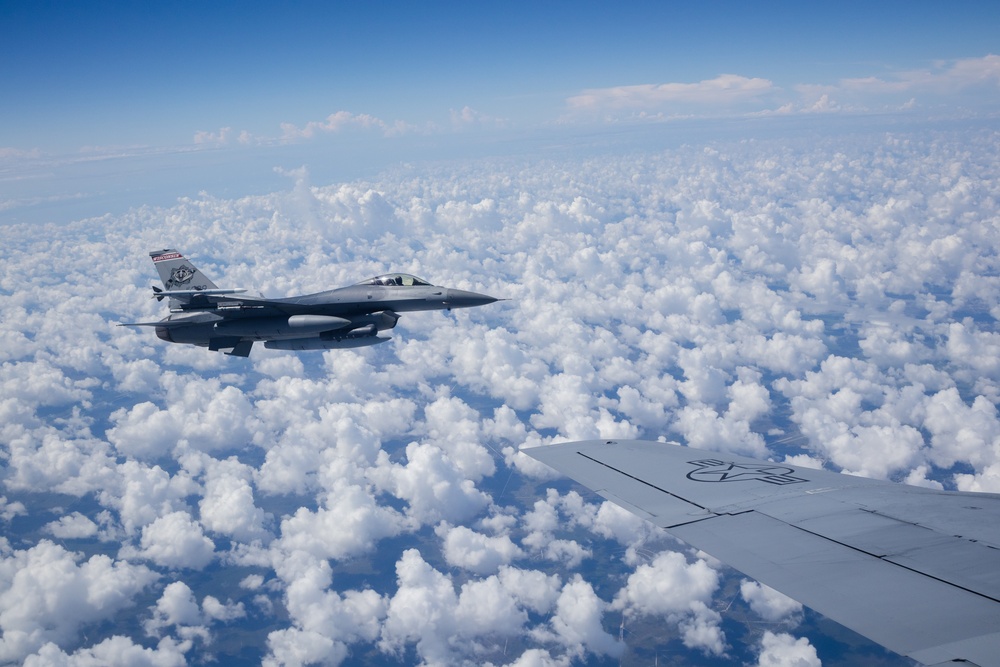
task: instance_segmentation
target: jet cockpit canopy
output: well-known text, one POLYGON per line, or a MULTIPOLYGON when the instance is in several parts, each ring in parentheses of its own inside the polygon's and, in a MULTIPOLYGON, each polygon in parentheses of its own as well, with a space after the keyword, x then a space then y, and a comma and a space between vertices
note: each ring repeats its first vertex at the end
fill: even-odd
POLYGON ((396 273, 391 274, 386 274, 369 279, 358 283, 358 285, 375 285, 391 287, 402 286, 431 286, 431 283, 410 274, 396 273))

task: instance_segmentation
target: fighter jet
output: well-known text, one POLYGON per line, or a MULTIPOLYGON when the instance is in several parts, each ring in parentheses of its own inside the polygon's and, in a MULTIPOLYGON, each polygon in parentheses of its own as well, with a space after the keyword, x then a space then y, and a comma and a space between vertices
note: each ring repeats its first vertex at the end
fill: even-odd
POLYGON ((390 340, 377 334, 396 327, 400 312, 474 307, 492 303, 500 299, 479 293, 437 286, 409 274, 395 273, 381 275, 350 286, 301 296, 274 299, 244 295, 246 289, 220 289, 176 249, 150 251, 150 255, 164 288, 153 287, 153 297, 160 301, 167 298, 171 315, 159 321, 122 324, 126 326, 153 326, 157 336, 164 341, 195 345, 241 357, 248 357, 254 342, 263 341, 266 348, 285 350, 316 350, 354 348, 373 345, 390 340))

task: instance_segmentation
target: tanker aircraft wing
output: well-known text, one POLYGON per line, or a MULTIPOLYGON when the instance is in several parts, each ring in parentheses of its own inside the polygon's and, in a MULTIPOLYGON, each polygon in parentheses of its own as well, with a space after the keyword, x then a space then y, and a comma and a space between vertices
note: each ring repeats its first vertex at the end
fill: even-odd
POLYGON ((123 326, 152 326, 160 339, 170 342, 195 345, 237 356, 248 357, 254 342, 263 342, 266 348, 289 350, 317 350, 351 348, 373 345, 390 340, 377 334, 395 327, 401 312, 473 307, 493 303, 499 299, 484 294, 438 286, 411 275, 399 273, 385 274, 350 286, 297 296, 273 299, 244 295, 245 289, 221 289, 175 249, 150 251, 150 256, 164 287, 153 287, 153 297, 160 301, 167 298, 171 314, 158 322, 123 323, 123 326))
POLYGON ((657 442, 620 440, 573 442, 521 450, 598 493, 603 497, 665 529, 678 538, 896 652, 926 664, 1000 665, 1000 495, 941 491, 657 442))

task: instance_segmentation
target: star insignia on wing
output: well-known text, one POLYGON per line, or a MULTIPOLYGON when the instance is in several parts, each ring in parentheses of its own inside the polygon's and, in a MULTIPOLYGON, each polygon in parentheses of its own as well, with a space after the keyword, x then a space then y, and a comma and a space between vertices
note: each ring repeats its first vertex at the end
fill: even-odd
POLYGON ((809 481, 803 478, 792 476, 796 471, 792 467, 778 465, 757 463, 744 463, 728 462, 716 459, 705 459, 687 462, 697 467, 686 475, 689 480, 700 482, 715 482, 758 481, 779 485, 790 484, 809 481))

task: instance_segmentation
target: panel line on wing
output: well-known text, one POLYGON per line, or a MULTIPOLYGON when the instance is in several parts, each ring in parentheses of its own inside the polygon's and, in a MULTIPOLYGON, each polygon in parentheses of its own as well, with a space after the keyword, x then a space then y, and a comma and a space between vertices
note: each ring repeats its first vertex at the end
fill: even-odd
MULTIPOLYGON (((861 554, 953 587, 992 602, 1000 602, 997 597, 933 573, 933 568, 922 567, 918 564, 908 564, 900 561, 907 557, 903 554, 893 554, 875 553, 865 548, 806 527, 797 522, 790 522, 777 518, 788 526, 861 554)), ((757 511, 766 516, 770 516, 761 509, 721 514, 681 496, 671 492, 639 477, 622 470, 606 462, 577 450, 577 454, 612 471, 666 495, 708 512, 708 516, 693 518, 689 521, 675 523, 668 529, 689 523, 695 523, 708 519, 726 515, 734 515, 757 511)), ((927 530, 917 524, 901 522, 918 529, 927 530)), ((864 512, 868 514, 883 516, 877 512, 864 512)), ((962 538, 951 538, 957 540, 962 538)))
POLYGON ((895 651, 934 664, 959 657, 973 659, 976 663, 997 664, 983 659, 989 652, 982 650, 968 651, 967 643, 982 635, 995 634, 1000 626, 1000 609, 995 601, 954 584, 873 556, 839 541, 785 522, 758 511, 752 511, 736 516, 721 515, 712 520, 679 527, 669 531, 691 546, 703 550, 747 575, 792 597, 834 620, 866 635, 895 651), (935 652, 938 646, 961 643, 955 653, 935 652))
POLYGON ((658 491, 677 499, 706 511, 711 512, 708 508, 693 502, 688 499, 673 493, 651 483, 638 477, 623 471, 598 459, 592 457, 577 450, 577 454, 593 462, 601 465, 611 470, 658 491))
MULTIPOLYGON (((958 583, 954 580, 947 579, 932 573, 929 568, 921 568, 914 565, 907 565, 898 560, 905 556, 901 554, 881 555, 863 548, 805 527, 799 523, 789 523, 782 521, 788 526, 844 547, 917 574, 923 576, 994 602, 1000 603, 1000 599, 994 596, 958 583)), ((755 510, 766 516, 770 516, 765 511, 755 510)), ((915 524, 907 524, 921 529, 928 530, 915 524)), ((964 539, 952 536, 951 539, 958 540, 964 539)), ((981 545, 987 548, 992 548, 987 545, 981 545)), ((982 546, 972 542, 977 546, 982 546)))

